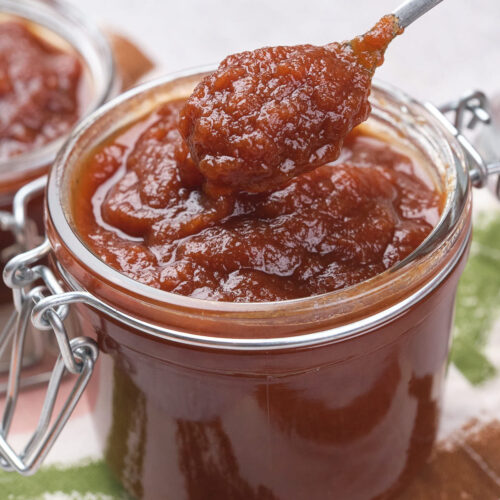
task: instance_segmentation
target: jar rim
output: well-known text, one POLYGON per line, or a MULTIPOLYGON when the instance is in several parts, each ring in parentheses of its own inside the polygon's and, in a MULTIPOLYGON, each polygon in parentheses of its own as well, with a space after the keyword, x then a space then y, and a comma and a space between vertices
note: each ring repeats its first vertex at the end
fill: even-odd
MULTIPOLYGON (((429 104, 422 104, 399 90, 385 83, 374 82, 373 93, 378 95, 382 102, 391 98, 410 113, 409 107, 416 108, 432 127, 435 140, 445 156, 452 186, 447 192, 447 200, 438 224, 419 247, 403 261, 373 278, 344 289, 313 296, 274 302, 227 302, 199 299, 157 289, 136 281, 108 265, 98 257, 84 244, 71 224, 63 199, 63 176, 67 164, 76 161, 72 155, 76 147, 95 125, 113 111, 173 82, 211 71, 213 67, 204 67, 174 73, 151 81, 130 90, 110 101, 80 123, 58 155, 50 172, 47 189, 48 233, 52 248, 60 247, 62 241, 69 253, 95 275, 100 277, 108 285, 130 292, 133 296, 160 306, 171 306, 208 314, 257 315, 278 310, 285 315, 295 309, 307 305, 314 309, 322 303, 350 296, 351 298, 381 286, 394 279, 398 274, 405 273, 413 262, 431 254, 439 248, 443 251, 446 238, 457 228, 457 222, 463 218, 466 206, 470 199, 470 183, 465 155, 455 138, 445 129, 428 109, 429 104)), ((453 260, 439 272, 435 272, 416 293, 410 293, 396 304, 360 320, 359 326, 365 329, 399 313, 437 286, 449 273, 465 250, 468 234, 453 260)), ((343 338, 352 332, 352 323, 323 332, 322 338, 343 338)), ((63 276, 73 290, 86 289, 73 279, 63 269, 63 276)), ((287 337, 273 337, 268 339, 267 345, 283 343, 287 337)), ((223 338, 228 344, 234 347, 233 340, 251 340, 223 338)), ((290 337, 297 340, 297 336, 308 337, 300 333, 290 337)), ((196 334, 197 339, 210 339, 196 334)), ((423 121, 417 126, 424 127, 423 121)), ((259 337, 256 341, 265 340, 259 337)))
MULTIPOLYGON (((77 8, 63 0, 53 0, 49 2, 42 0, 0 0, 0 13, 14 16, 40 26, 58 36, 82 57, 90 76, 93 89, 90 100, 82 111, 80 118, 89 114, 106 102, 113 92, 116 79, 116 72, 113 54, 109 42, 97 26, 77 8)), ((71 133, 69 132, 51 141, 39 148, 0 161, 0 176, 11 173, 13 181, 30 171, 34 171, 49 166, 54 160, 58 152, 71 133)))

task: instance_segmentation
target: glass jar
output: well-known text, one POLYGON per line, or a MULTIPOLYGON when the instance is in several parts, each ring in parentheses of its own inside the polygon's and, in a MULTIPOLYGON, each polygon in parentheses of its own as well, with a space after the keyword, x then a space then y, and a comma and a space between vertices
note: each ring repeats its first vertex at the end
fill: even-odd
MULTIPOLYGON (((71 6, 62 1, 26 0, 0 0, 0 22, 11 20, 20 21, 35 30, 38 36, 63 49, 73 51, 79 55, 83 64, 81 110, 82 116, 91 112, 107 100, 117 85, 112 54, 109 44, 101 32, 87 19, 71 6)), ((25 249, 39 244, 42 239, 39 235, 43 230, 43 191, 45 182, 39 178, 45 174, 68 135, 64 135, 38 149, 0 161, 0 262, 2 267, 10 257, 25 249), (17 214, 12 213, 14 196, 22 186, 26 186, 18 195, 18 207, 17 214)), ((28 344, 23 361, 24 365, 30 365, 39 360, 43 353, 43 346, 40 340, 29 336, 27 340, 28 344)), ((12 311, 12 292, 1 282, 0 287, 0 318, 5 324, 12 311)), ((0 373, 8 368, 8 357, 0 355, 0 373)))
MULTIPOLYGON (((376 277, 343 290, 306 298, 269 303, 230 303, 195 299, 157 290, 135 281, 106 265, 86 247, 73 228, 70 206, 72 180, 84 167, 83 157, 108 136, 152 111, 162 103, 189 95, 204 73, 188 73, 169 76, 136 88, 111 101, 82 122, 61 151, 49 175, 46 208, 47 241, 38 248, 10 260, 3 275, 8 285, 14 288, 19 311, 24 306, 40 329, 53 329, 61 342, 61 363, 76 373, 78 390, 90 375, 99 349, 102 363, 109 366, 110 400, 94 415, 106 446, 106 460, 130 493, 139 498, 207 498, 262 499, 387 498, 399 491, 429 455, 436 434, 452 324, 454 298, 458 279, 465 263, 471 232, 471 181, 483 182, 487 169, 464 138, 433 105, 420 103, 394 88, 377 82, 371 96, 373 111, 366 125, 420 157, 447 198, 440 222, 420 247, 401 263, 376 277), (89 338, 64 339, 63 317, 72 306, 97 342, 89 338), (53 295, 43 295, 28 306, 20 291, 41 278, 53 295), (39 260, 49 256, 52 267, 40 271, 39 260)), ((4 447, 4 467, 32 473, 52 442, 54 433, 36 436, 40 448, 30 448, 21 461, 4 447)))

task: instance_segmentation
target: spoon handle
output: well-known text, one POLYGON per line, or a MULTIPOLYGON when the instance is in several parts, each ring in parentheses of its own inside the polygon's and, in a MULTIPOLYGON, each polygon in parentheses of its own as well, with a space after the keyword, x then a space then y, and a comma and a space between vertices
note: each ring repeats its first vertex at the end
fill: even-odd
POLYGON ((421 16, 434 7, 439 4, 443 0, 407 0, 392 13, 398 18, 400 27, 404 29, 421 16))

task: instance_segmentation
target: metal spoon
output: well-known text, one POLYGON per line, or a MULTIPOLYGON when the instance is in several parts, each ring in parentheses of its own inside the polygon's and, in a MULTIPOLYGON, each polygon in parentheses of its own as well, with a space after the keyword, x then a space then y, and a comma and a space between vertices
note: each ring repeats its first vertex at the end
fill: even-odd
POLYGON ((397 17, 399 26, 404 29, 405 28, 428 11, 443 1, 444 0, 407 0, 394 11, 393 10, 393 15, 397 17))

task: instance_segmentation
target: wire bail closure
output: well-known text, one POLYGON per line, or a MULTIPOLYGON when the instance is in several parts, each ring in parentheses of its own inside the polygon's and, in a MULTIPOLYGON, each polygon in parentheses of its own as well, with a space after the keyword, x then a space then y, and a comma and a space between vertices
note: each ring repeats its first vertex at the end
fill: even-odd
MULTIPOLYGON (((37 427, 23 450, 18 454, 7 441, 8 435, 17 405, 25 340, 34 307, 46 298, 55 295, 62 295, 64 291, 51 269, 40 263, 52 250, 46 239, 42 244, 12 258, 4 268, 4 278, 7 285, 13 289, 13 300, 15 308, 0 336, 0 357, 12 340, 9 375, 5 403, 0 422, 0 467, 7 471, 16 471, 24 475, 30 475, 36 471, 59 435, 74 409, 89 381, 99 352, 97 345, 91 338, 86 337, 70 338, 64 324, 69 312, 67 304, 44 312, 39 330, 51 330, 55 335, 60 353, 52 371, 37 427), (77 376, 72 389, 60 412, 54 417, 55 405, 63 377, 66 371, 77 376)), ((0 213, 0 224, 11 229, 16 239, 16 245, 26 249, 34 241, 29 239, 26 229, 28 220, 26 216, 28 202, 45 188, 46 176, 25 186, 16 194, 13 204, 13 214, 0 213)))
MULTIPOLYGON (((472 130, 476 128, 479 123, 490 126, 491 122, 490 106, 488 98, 482 91, 476 90, 465 94, 459 99, 446 103, 438 108, 428 103, 425 104, 426 107, 443 126, 455 137, 462 147, 469 161, 470 166, 469 175, 473 186, 477 188, 481 188, 485 186, 489 177, 500 174, 500 159, 492 162, 485 162, 482 156, 465 136, 464 133, 467 129, 472 130), (445 114, 453 113, 453 122, 450 122, 445 114)), ((500 176, 497 181, 496 196, 500 200, 500 176)))
MULTIPOLYGON (((0 336, 0 356, 11 338, 13 339, 7 397, 0 424, 0 468, 28 475, 36 471, 51 448, 70 416, 90 380, 99 352, 97 344, 89 337, 70 338, 64 324, 72 304, 80 303, 97 310, 133 328, 138 328, 153 335, 162 335, 174 341, 217 348, 228 348, 221 339, 168 330, 125 314, 84 290, 66 292, 51 269, 41 263, 52 251, 49 241, 45 240, 42 244, 12 258, 5 267, 3 274, 5 283, 12 289, 15 311, 0 336), (6 441, 17 403, 21 362, 25 336, 30 320, 35 329, 52 331, 56 338, 60 352, 51 375, 38 426, 22 452, 18 455, 6 441), (65 370, 77 376, 73 388, 61 411, 54 417, 54 406, 65 370)), ((461 145, 468 159, 470 179, 474 187, 484 187, 489 176, 500 174, 500 161, 487 164, 463 133, 465 129, 472 129, 479 123, 487 125, 491 122, 488 100, 483 92, 474 91, 439 108, 426 102, 425 107, 461 145), (444 113, 454 113, 452 124, 444 113)), ((22 227, 26 220, 26 209, 29 199, 45 185, 46 178, 42 178, 21 189, 14 200, 14 214, 0 214, 0 227, 11 228, 19 244, 27 245, 22 227)), ((261 339, 242 339, 239 343, 230 344, 231 349, 269 349, 281 348, 281 344, 270 342, 263 345, 261 339)), ((67 279, 64 269, 60 268, 61 276, 67 279)))
POLYGON ((27 213, 28 203, 37 196, 42 193, 47 182, 47 176, 45 175, 23 186, 15 195, 12 203, 13 207, 12 213, 4 210, 0 211, 0 230, 11 232, 15 241, 12 245, 2 250, 0 254, 0 261, 6 262, 10 257, 35 246, 43 239, 37 234, 35 222, 28 218, 27 213))

